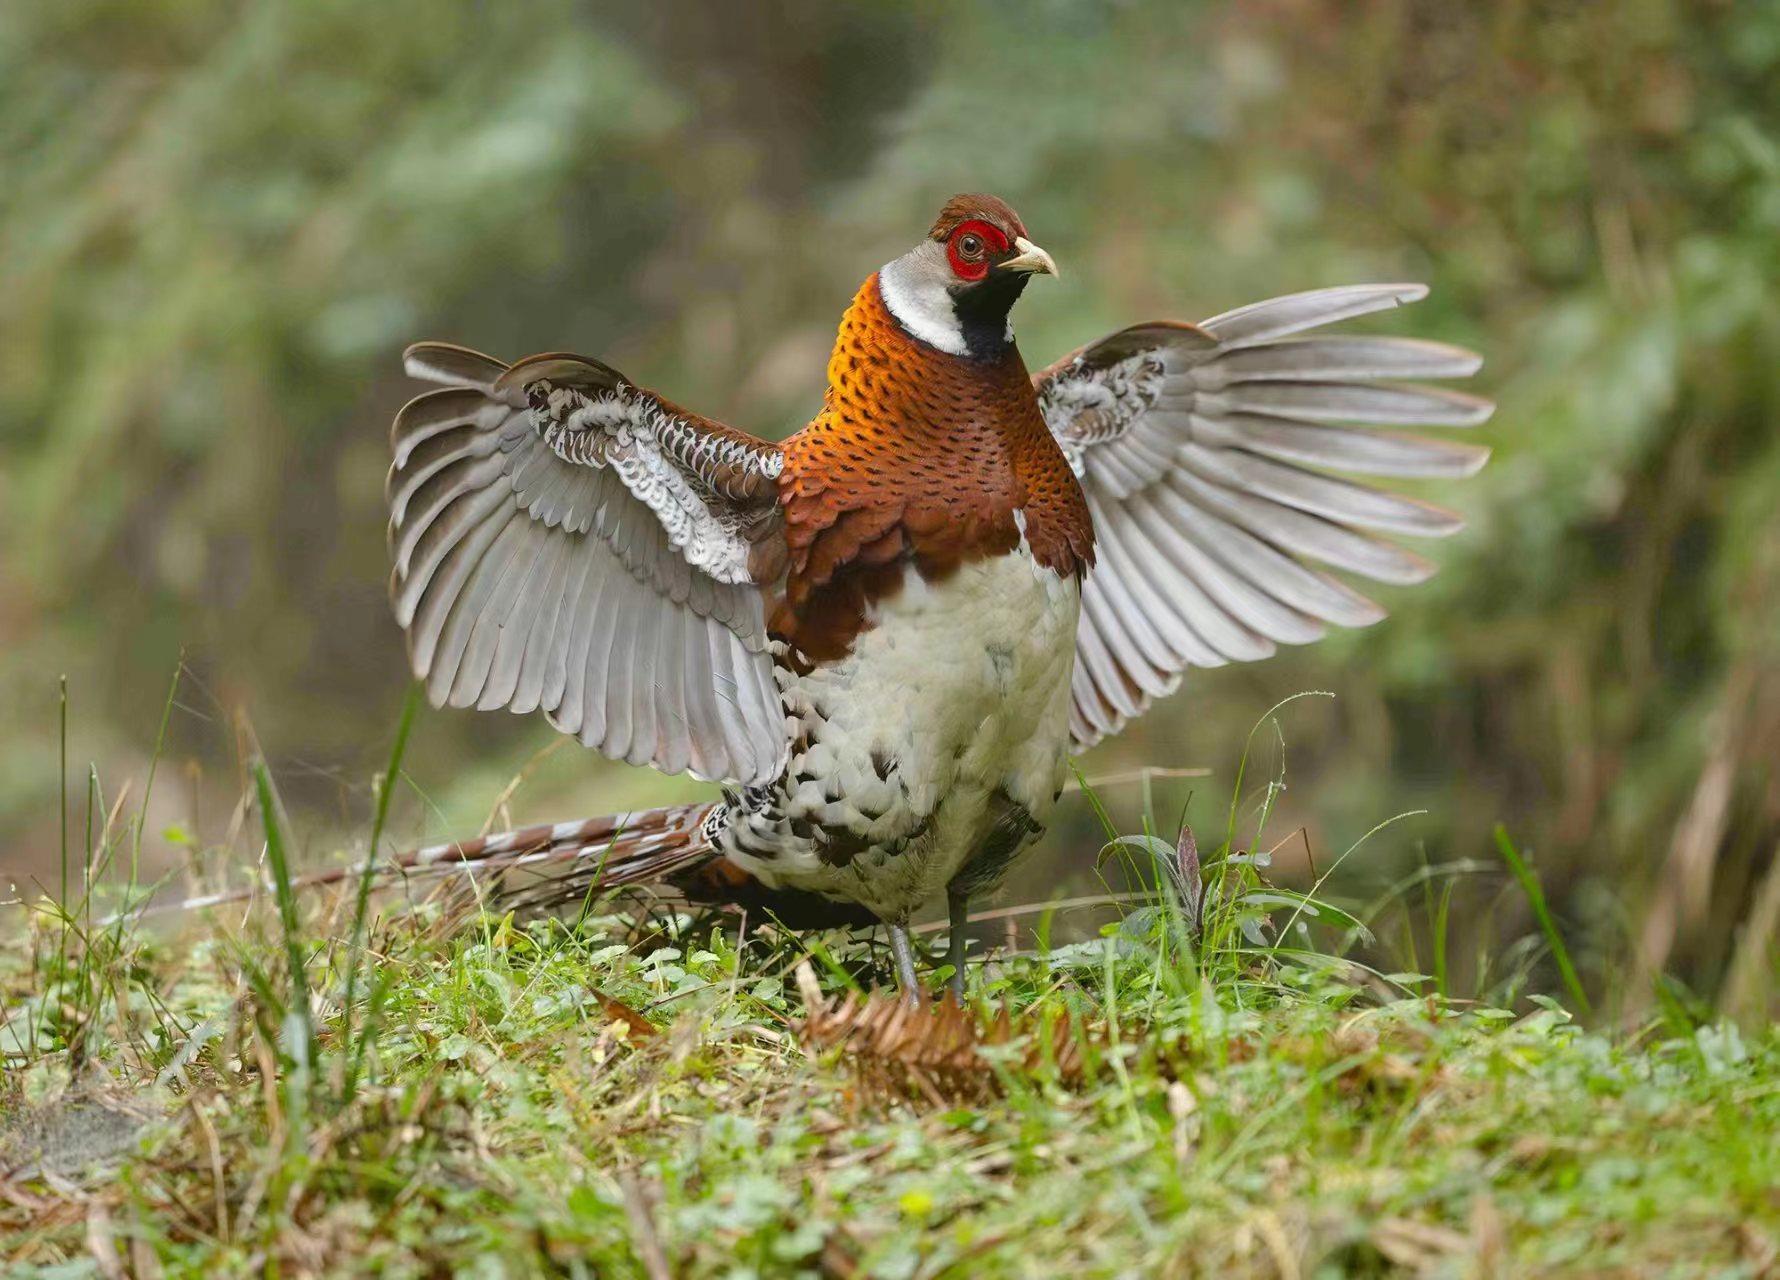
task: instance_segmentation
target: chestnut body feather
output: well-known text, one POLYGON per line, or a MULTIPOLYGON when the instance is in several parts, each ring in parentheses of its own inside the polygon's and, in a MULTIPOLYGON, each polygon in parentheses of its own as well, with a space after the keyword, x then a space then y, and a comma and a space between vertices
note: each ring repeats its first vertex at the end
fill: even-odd
POLYGON ((878 598, 900 588, 907 565, 929 582, 948 576, 966 562, 1015 552, 1023 530, 1034 562, 1062 576, 1081 576, 1092 564, 1092 527, 1081 489, 1041 415, 1030 375, 1013 344, 990 361, 951 355, 923 344, 906 332, 886 308, 875 275, 864 283, 841 321, 822 413, 785 443, 780 488, 790 560, 784 600, 771 619, 771 631, 814 662, 844 657, 878 598))

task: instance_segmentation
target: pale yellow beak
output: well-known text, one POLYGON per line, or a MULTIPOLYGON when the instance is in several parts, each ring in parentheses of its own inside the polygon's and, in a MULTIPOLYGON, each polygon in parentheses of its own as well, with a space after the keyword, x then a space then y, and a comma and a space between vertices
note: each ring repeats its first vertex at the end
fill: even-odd
POLYGON ((1060 274, 1055 262, 1047 252, 1024 237, 1016 237, 1013 244, 1018 254, 998 264, 1001 269, 1056 276, 1060 274))

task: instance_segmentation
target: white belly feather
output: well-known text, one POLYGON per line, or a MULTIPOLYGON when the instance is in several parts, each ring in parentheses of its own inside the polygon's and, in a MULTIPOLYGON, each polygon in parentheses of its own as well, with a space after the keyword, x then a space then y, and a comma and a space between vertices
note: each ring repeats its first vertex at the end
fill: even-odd
POLYGON ((787 772, 783 814, 789 828, 845 830, 866 840, 869 847, 839 865, 823 859, 814 840, 791 839, 769 860, 731 855, 766 881, 847 897, 890 919, 901 919, 940 893, 962 865, 979 852, 1008 796, 1042 825, 1064 781, 1068 743, 1068 701, 1079 611, 1078 582, 1037 566, 1023 544, 1017 552, 966 564, 950 577, 930 585, 909 568, 900 592, 881 600, 846 658, 803 675, 782 673, 782 696, 797 735, 808 747, 794 754, 787 772))

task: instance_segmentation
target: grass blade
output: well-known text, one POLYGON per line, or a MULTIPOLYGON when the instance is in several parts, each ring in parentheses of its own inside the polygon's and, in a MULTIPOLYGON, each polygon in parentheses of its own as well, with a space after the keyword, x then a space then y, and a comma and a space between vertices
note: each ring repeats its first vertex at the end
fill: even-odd
POLYGON ((149 807, 158 767, 163 754, 172 710, 176 704, 184 666, 184 654, 182 650, 175 665, 175 669, 165 700, 152 754, 150 758, 139 812, 131 840, 130 876, 125 901, 126 912, 132 907, 138 880, 142 834, 148 819, 149 807))
MULTIPOLYGON (((351 1054, 353 1009, 362 957, 370 894, 375 875, 376 860, 405 749, 420 702, 420 685, 411 683, 406 697, 389 759, 379 791, 369 844, 358 884, 348 954, 348 969, 342 1013, 344 1028, 343 1045, 350 1064, 344 1087, 344 1095, 349 1100, 355 1091, 359 1056, 351 1054)), ((370 1015, 369 1011, 362 1029, 368 1031, 370 1015)))
POLYGON ((1527 899, 1550 946, 1561 976, 1572 999, 1585 1016, 1592 1015, 1592 1010, 1566 947, 1549 910, 1539 877, 1515 846, 1502 823, 1494 827, 1494 838, 1499 851, 1509 866, 1527 899))
POLYGON ((317 1042, 312 1014, 295 897, 284 838, 268 771, 262 759, 253 764, 253 773, 266 841, 268 859, 274 878, 274 889, 288 962, 292 1001, 288 1013, 301 1029, 305 1064, 316 1062, 317 1042))

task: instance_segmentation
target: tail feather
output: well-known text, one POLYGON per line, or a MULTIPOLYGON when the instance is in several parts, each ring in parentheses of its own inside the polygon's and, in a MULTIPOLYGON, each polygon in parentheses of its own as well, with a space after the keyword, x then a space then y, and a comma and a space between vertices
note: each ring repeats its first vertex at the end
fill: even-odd
MULTIPOLYGON (((581 889, 564 888, 564 901, 590 888, 604 889, 673 879, 676 874, 709 861, 717 854, 705 832, 705 823, 716 806, 708 803, 636 811, 573 822, 536 825, 468 840, 434 844, 396 855, 307 873, 293 880, 293 888, 302 891, 359 879, 369 870, 377 888, 397 881, 438 880, 464 872, 505 873, 518 868, 543 868, 551 864, 587 863, 587 870, 575 879, 581 889)), ((266 886, 251 886, 191 897, 181 901, 146 907, 128 914, 147 916, 190 911, 249 900, 267 891, 266 886)))
POLYGON ((494 896, 503 908, 544 911, 568 908, 604 891, 643 885, 679 886, 679 881, 720 857, 709 836, 706 824, 716 806, 709 804, 648 811, 611 831, 604 826, 614 819, 597 819, 581 824, 560 824, 548 841, 537 840, 529 847, 520 841, 480 855, 473 865, 493 877, 494 896))
MULTIPOLYGON (((501 906, 545 911, 570 907, 598 893, 631 886, 662 885, 692 903, 737 907, 795 928, 839 928, 874 924, 877 918, 864 908, 800 890, 771 886, 722 856, 710 837, 719 802, 650 809, 556 824, 542 824, 467 840, 434 844, 370 863, 374 888, 398 883, 433 883, 468 874, 488 875, 501 906)), ((268 891, 263 885, 193 897, 132 912, 141 916, 183 912, 250 900, 268 891)), ((367 873, 367 862, 310 872, 292 882, 298 891, 355 881, 367 873)))

